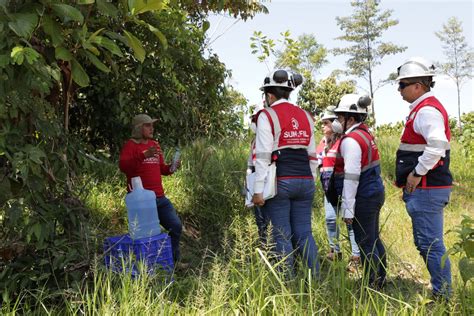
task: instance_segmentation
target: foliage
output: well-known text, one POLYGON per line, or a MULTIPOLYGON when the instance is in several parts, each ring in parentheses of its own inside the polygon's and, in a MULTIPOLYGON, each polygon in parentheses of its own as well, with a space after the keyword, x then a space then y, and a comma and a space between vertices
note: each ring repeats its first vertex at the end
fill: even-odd
POLYGON ((242 130, 239 123, 243 114, 241 109, 248 101, 224 83, 230 74, 214 53, 204 58, 205 33, 203 26, 189 21, 183 11, 169 9, 158 14, 146 16, 144 20, 151 24, 161 26, 161 31, 168 40, 166 48, 154 39, 154 35, 145 30, 133 29, 137 37, 143 44, 146 50, 151 52, 143 64, 137 64, 132 58, 123 58, 115 63, 118 68, 127 69, 114 76, 97 71, 91 67, 86 70, 92 74, 92 85, 83 91, 75 106, 71 110, 72 115, 71 124, 75 133, 86 135, 88 141, 96 148, 107 148, 116 155, 124 139, 129 138, 131 118, 137 113, 145 112, 159 120, 156 126, 159 139, 165 146, 189 142, 202 136, 218 138, 228 135, 239 136, 242 130))
POLYGON ((61 118, 57 116, 52 105, 43 99, 24 92, 13 91, 7 94, 4 104, 0 104, 0 168, 1 172, 0 191, 0 220, 2 245, 0 245, 0 286, 8 295, 16 296, 20 289, 45 286, 49 288, 65 287, 70 283, 80 280, 90 261, 88 245, 88 211, 77 198, 77 192, 73 192, 68 189, 74 186, 78 170, 86 171, 90 163, 75 139, 66 136, 62 127, 61 118))
POLYGON ((344 94, 353 93, 355 92, 355 83, 352 81, 342 81, 338 82, 335 73, 325 79, 315 82, 311 78, 306 80, 303 84, 298 96, 298 103, 300 106, 313 113, 322 113, 326 107, 332 105, 337 105, 340 99, 344 94))
POLYGON ((461 116, 461 123, 462 129, 459 136, 459 141, 462 145, 462 152, 465 158, 470 160, 474 159, 473 155, 474 153, 474 112, 469 112, 461 116))
MULTIPOLYGON (((160 118, 168 130, 177 129, 176 135, 162 135, 165 142, 171 143, 184 138, 179 128, 192 137, 200 136, 240 135, 241 108, 246 100, 224 84, 229 73, 215 55, 204 58, 203 45, 208 24, 198 13, 190 19, 180 7, 187 7, 185 2, 153 0, 114 1, 98 0, 64 1, 2 0, 0 4, 0 217, 2 244, 0 248, 0 283, 5 295, 15 297, 21 288, 64 289, 81 279, 89 268, 94 250, 89 245, 94 236, 89 231, 89 210, 81 203, 90 183, 80 184, 83 177, 103 167, 90 152, 99 153, 118 146, 129 130, 127 126, 133 113, 150 110, 150 114, 164 113, 160 118), (158 107, 149 101, 165 94, 158 107), (160 81, 159 94, 153 85, 160 81)), ((256 12, 254 3, 221 1, 206 4, 210 11, 224 3, 223 10, 249 17, 256 12)))
POLYGON ((467 283, 469 280, 474 279, 474 219, 467 215, 463 215, 463 219, 460 224, 456 228, 447 232, 456 232, 458 237, 458 241, 450 248, 448 249, 446 254, 443 258, 443 263, 444 263, 448 255, 460 254, 462 257, 459 263, 459 269, 463 282, 467 283))
POLYGON ((258 13, 268 13, 268 10, 262 3, 266 1, 244 0, 210 0, 206 1, 184 0, 170 0, 170 6, 177 6, 187 12, 191 16, 198 20, 206 17, 208 13, 212 12, 217 13, 225 12, 234 17, 235 18, 239 18, 245 21, 246 19, 254 17, 258 13))
POLYGON ((300 73, 306 78, 312 78, 324 65, 328 63, 327 56, 327 50, 322 44, 318 43, 314 34, 302 34, 295 40, 290 37, 291 35, 289 31, 282 33, 284 46, 283 51, 276 51, 276 67, 288 68, 296 72, 300 73))
MULTIPOLYGON (((380 65, 384 57, 402 52, 407 48, 388 42, 382 42, 383 33, 392 27, 398 24, 398 20, 391 19, 392 10, 380 11, 379 6, 380 1, 374 0, 364 0, 362 1, 352 1, 351 5, 354 9, 353 15, 349 16, 336 18, 337 24, 344 33, 344 35, 338 37, 337 39, 350 43, 350 46, 333 49, 336 55, 344 54, 350 56, 346 63, 349 74, 365 79, 368 83, 370 96, 373 101, 375 91, 380 87, 389 81, 386 79, 375 81, 374 74, 375 68, 380 65)), ((373 102, 372 104, 373 116, 375 116, 375 107, 373 102)))
POLYGON ((445 25, 443 23, 443 30, 434 33, 439 38, 442 43, 444 54, 446 58, 446 62, 440 64, 442 72, 450 77, 456 83, 458 102, 458 114, 459 126, 461 126, 461 101, 460 96, 462 85, 469 79, 473 78, 474 60, 474 51, 469 47, 463 34, 462 22, 461 22, 455 17, 450 17, 445 25))

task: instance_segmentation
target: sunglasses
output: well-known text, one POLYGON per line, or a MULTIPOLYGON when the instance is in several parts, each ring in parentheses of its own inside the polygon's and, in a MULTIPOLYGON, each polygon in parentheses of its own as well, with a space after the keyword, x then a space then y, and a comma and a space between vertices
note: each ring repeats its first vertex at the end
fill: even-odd
POLYGON ((419 83, 417 82, 399 82, 398 85, 399 85, 399 89, 402 90, 407 87, 414 84, 419 83))

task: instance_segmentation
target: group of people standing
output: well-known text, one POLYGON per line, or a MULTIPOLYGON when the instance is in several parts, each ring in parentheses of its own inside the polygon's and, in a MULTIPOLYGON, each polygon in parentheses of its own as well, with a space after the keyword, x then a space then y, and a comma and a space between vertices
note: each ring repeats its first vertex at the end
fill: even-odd
MULTIPOLYGON (((347 226, 352 250, 351 260, 355 262, 361 261, 369 286, 380 289, 385 285, 387 273, 387 254, 380 236, 379 225, 380 212, 384 202, 384 186, 381 176, 380 157, 374 137, 365 123, 371 101, 369 97, 355 94, 343 95, 336 107, 328 107, 321 119, 324 138, 317 147, 314 138, 314 122, 311 115, 296 105, 289 102, 290 93, 302 82, 301 76, 279 68, 267 75, 261 88, 264 94, 265 107, 254 116, 256 135, 249 164, 255 171, 254 193, 252 201, 256 208, 259 230, 271 223, 275 253, 284 259, 290 275, 294 269, 294 254, 299 254, 306 267, 310 269, 315 276, 319 275, 318 249, 311 231, 312 205, 315 192, 315 179, 320 178, 325 195, 326 220, 330 247, 329 260, 341 258, 336 217, 339 213, 347 226), (270 163, 276 163, 277 194, 267 201, 263 197, 263 187, 270 163)), ((445 109, 432 93, 434 70, 433 64, 420 57, 415 57, 408 60, 398 68, 398 89, 403 99, 410 103, 410 111, 396 156, 396 185, 403 189, 403 199, 412 222, 415 245, 423 258, 431 275, 432 292, 434 296, 448 297, 451 290, 451 274, 449 258, 442 264, 442 257, 446 252, 443 240, 443 210, 449 201, 452 179, 449 169, 450 135, 448 116, 445 109)))
MULTIPOLYGON (((318 248, 312 234, 312 206, 316 188, 315 180, 319 178, 325 193, 325 205, 330 248, 329 258, 335 260, 341 256, 338 240, 337 214, 341 215, 348 228, 348 234, 351 240, 352 261, 361 261, 370 286, 380 288, 385 285, 387 272, 387 256, 379 231, 379 218, 384 199, 384 185, 381 177, 380 158, 376 142, 365 122, 371 102, 370 97, 353 94, 343 95, 335 108, 328 107, 321 120, 324 137, 317 149, 315 140, 313 116, 289 101, 290 93, 304 81, 300 75, 279 68, 266 76, 262 88, 266 106, 252 117, 256 134, 249 162, 249 172, 255 172, 254 194, 252 198, 261 240, 266 240, 267 226, 271 224, 275 253, 285 260, 288 272, 293 275, 295 249, 314 276, 319 277, 318 248), (264 182, 271 163, 276 163, 277 194, 266 201, 263 196, 264 182)), ((443 210, 449 201, 452 179, 449 169, 450 157, 450 132, 446 110, 430 91, 433 87, 434 66, 423 58, 412 58, 398 68, 398 89, 403 99, 410 103, 410 111, 396 156, 396 184, 403 189, 403 196, 408 213, 412 220, 414 241, 430 272, 433 295, 447 297, 451 290, 451 272, 449 258, 442 265, 442 257, 446 251, 443 241, 443 210)), ((174 173, 165 162, 159 143, 153 137, 155 120, 145 114, 139 114, 133 120, 132 138, 125 143, 120 155, 120 169, 126 174, 129 192, 132 177, 141 176, 144 188, 155 191, 160 222, 170 233, 174 260, 178 261, 180 256, 179 247, 182 225, 174 207, 164 194, 161 177, 174 173)))

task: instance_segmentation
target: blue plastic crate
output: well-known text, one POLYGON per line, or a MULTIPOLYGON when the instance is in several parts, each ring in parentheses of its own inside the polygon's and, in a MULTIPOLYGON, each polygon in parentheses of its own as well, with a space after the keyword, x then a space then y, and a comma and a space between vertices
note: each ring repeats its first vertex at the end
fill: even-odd
POLYGON ((166 232, 158 235, 147 238, 132 240, 128 234, 106 238, 104 242, 105 266, 115 272, 129 272, 134 277, 140 275, 139 267, 140 263, 146 265, 146 272, 151 275, 163 271, 169 275, 171 275, 174 268, 170 238, 166 232))

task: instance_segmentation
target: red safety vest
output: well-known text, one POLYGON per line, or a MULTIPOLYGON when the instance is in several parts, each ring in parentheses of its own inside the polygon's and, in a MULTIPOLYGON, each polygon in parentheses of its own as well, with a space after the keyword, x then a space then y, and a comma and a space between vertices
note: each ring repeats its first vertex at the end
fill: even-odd
MULTIPOLYGON (((407 176, 415 167, 418 163, 418 157, 422 155, 425 149, 427 142, 422 135, 415 132, 414 127, 414 122, 418 113, 423 107, 428 106, 434 107, 442 114, 444 121, 445 134, 449 143, 451 136, 448 115, 442 104, 435 98, 435 97, 431 96, 422 101, 412 109, 407 119, 404 130, 401 137, 401 143, 397 151, 396 170, 396 184, 400 187, 405 187, 407 176)), ((446 188, 452 186, 452 177, 449 170, 450 158, 450 149, 448 144, 445 157, 440 159, 436 165, 423 177, 418 188, 446 188)))
POLYGON ((290 103, 286 102, 261 110, 266 114, 271 126, 274 139, 273 151, 285 148, 292 148, 296 149, 301 148, 307 148, 310 142, 314 127, 313 126, 314 122, 313 119, 309 113, 290 103))
POLYGON ((313 135, 314 125, 313 118, 309 113, 295 105, 288 102, 284 102, 262 110, 267 117, 271 127, 273 136, 272 156, 272 160, 277 162, 277 176, 279 179, 286 178, 313 178, 310 167, 307 163, 308 160, 317 160, 316 152, 308 152, 308 148, 313 135), (294 163, 299 160, 302 163, 294 163))

